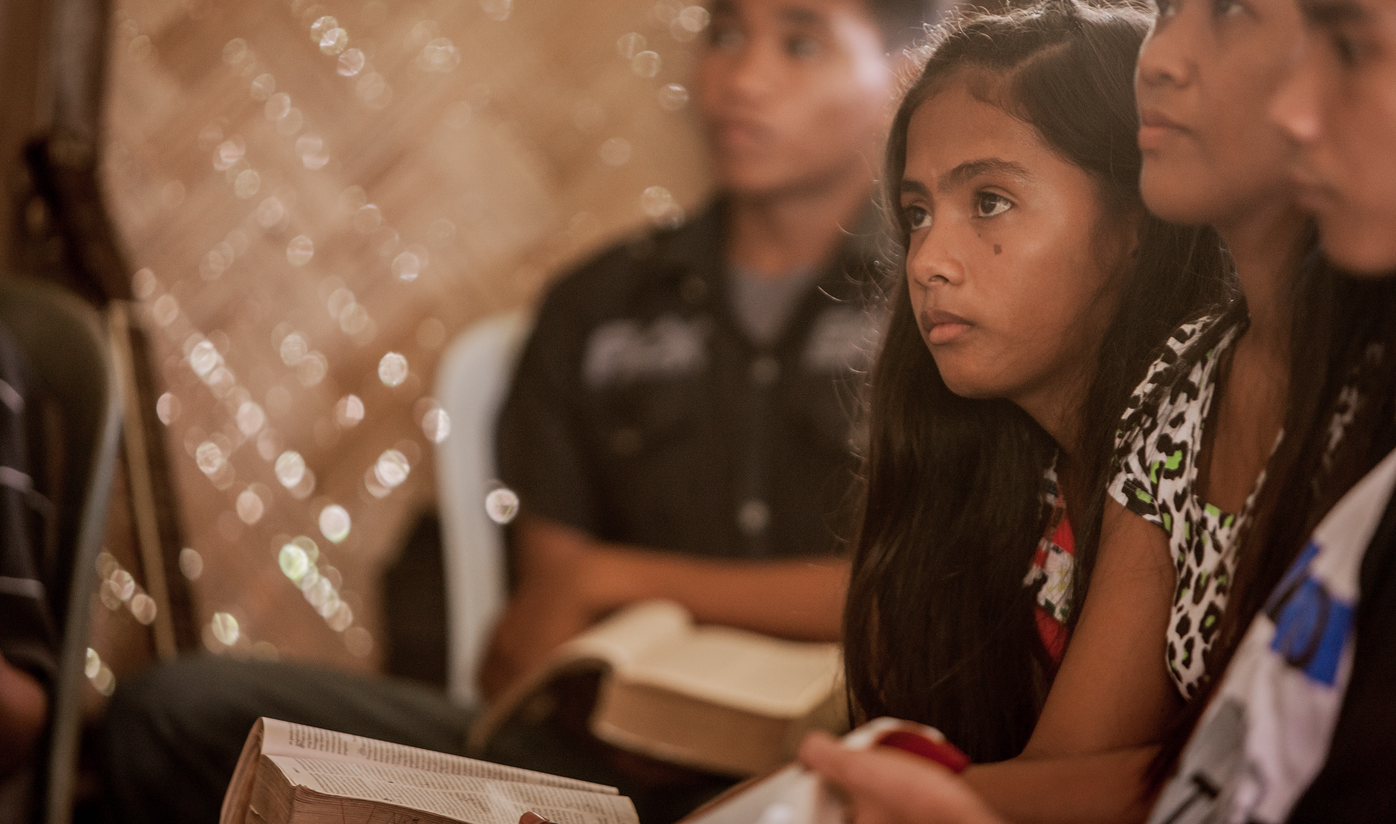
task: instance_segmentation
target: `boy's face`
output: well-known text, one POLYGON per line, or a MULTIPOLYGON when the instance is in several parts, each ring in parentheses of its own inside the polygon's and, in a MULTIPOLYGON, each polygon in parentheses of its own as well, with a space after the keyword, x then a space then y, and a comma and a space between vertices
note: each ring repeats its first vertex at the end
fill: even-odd
POLYGON ((709 38, 699 61, 698 99, 721 186, 739 196, 798 194, 857 173, 872 181, 881 162, 881 150, 896 80, 879 27, 860 0, 714 0, 709 38))
POLYGON ((1273 101, 1270 114, 1301 147, 1294 171, 1302 203, 1317 215, 1326 252, 1338 264, 1353 271, 1375 274, 1396 270, 1396 0, 1299 0, 1308 31, 1301 58, 1273 101))

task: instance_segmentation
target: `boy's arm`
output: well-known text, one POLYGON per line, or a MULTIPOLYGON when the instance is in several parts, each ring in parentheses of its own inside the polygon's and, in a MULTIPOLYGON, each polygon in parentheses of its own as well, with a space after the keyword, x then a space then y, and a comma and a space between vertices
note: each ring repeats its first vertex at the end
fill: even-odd
POLYGON ((497 627, 480 677, 487 697, 494 697, 515 680, 540 666, 553 649, 616 609, 638 601, 660 597, 686 606, 698 622, 738 627, 796 640, 838 640, 849 563, 836 557, 760 562, 705 559, 597 541, 579 530, 546 519, 524 515, 515 522, 513 549, 518 562, 518 585, 497 627))
POLYGON ((47 696, 39 682, 33 675, 12 665, 0 653, 0 740, 5 743, 0 748, 0 776, 6 775, 28 756, 39 739, 47 719, 47 696))

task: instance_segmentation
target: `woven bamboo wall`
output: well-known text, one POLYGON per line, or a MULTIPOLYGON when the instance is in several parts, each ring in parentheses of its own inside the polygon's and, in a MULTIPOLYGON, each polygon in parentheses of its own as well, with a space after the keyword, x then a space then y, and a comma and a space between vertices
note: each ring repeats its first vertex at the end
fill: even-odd
MULTIPOLYGON (((685 90, 704 13, 677 0, 607 0, 603 2, 279 0, 232 2, 118 0, 111 41, 104 180, 169 396, 161 401, 191 550, 185 558, 208 648, 237 655, 295 657, 366 669, 377 663, 380 615, 375 579, 394 551, 409 517, 433 497, 431 384, 438 357, 451 337, 478 318, 531 300, 558 270, 621 233, 700 202, 709 183, 685 90), (281 548, 301 536, 325 582, 302 592, 282 566, 303 574, 304 558, 281 548)), ((102 649, 136 616, 131 595, 107 585, 102 649)))

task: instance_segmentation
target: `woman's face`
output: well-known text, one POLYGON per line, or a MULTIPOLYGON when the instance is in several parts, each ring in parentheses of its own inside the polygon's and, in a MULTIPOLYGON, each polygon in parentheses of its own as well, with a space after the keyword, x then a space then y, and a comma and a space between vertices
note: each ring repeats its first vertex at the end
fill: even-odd
POLYGON ((1146 206, 1160 217, 1177 223, 1226 225, 1251 213, 1260 204, 1292 198, 1292 187, 1285 172, 1290 146, 1267 116, 1268 103, 1302 39, 1301 18, 1293 0, 1155 0, 1158 12, 1150 34, 1142 46, 1136 77, 1136 91, 1141 118, 1139 144, 1143 154, 1141 189, 1146 206))
POLYGON ((1096 180, 1045 145, 1032 126, 971 94, 964 83, 954 83, 917 107, 909 123, 905 172, 900 187, 900 210, 910 235, 906 268, 911 304, 922 335, 947 386, 958 395, 976 398, 1003 398, 1015 402, 1059 438, 1050 417, 1066 413, 1094 371, 1097 350, 1118 301, 1114 276, 1134 243, 1138 216, 1107 216, 1096 180))

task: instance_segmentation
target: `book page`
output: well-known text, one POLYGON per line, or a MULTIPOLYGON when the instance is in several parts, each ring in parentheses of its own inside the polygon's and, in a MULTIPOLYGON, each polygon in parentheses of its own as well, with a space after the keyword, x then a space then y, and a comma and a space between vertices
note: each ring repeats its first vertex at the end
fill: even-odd
POLYGON ((564 788, 592 793, 616 795, 618 791, 613 787, 466 758, 277 720, 264 718, 261 751, 263 755, 301 757, 322 761, 397 767, 445 776, 459 776, 564 788))
POLYGON ((394 804, 474 824, 516 824, 523 812, 532 811, 560 824, 639 824, 630 800, 612 793, 594 793, 560 787, 494 780, 464 775, 450 775, 382 764, 284 756, 265 756, 291 783, 323 795, 366 802, 394 804))
POLYGON ((488 707, 475 722, 469 734, 468 743, 472 751, 482 751, 494 734, 524 702, 560 673, 586 668, 605 669, 630 665, 648 652, 669 642, 676 642, 692 631, 691 615, 681 606, 669 601, 653 600, 631 605, 560 646, 550 656, 544 668, 525 680, 517 683, 488 707))
POLYGON ((267 719, 260 718, 253 724, 235 767, 234 774, 226 791, 220 812, 220 824, 244 824, 260 757, 267 719))
POLYGON ((682 606, 669 601, 656 600, 637 603, 622 610, 559 647, 556 655, 560 657, 593 657, 602 659, 619 668, 632 664, 654 649, 666 643, 677 642, 693 628, 691 616, 682 606))
POLYGON ((617 668, 617 676, 633 682, 671 689, 679 693, 773 717, 801 717, 815 708, 834 691, 843 665, 839 645, 786 641, 726 627, 704 626, 677 643, 656 647, 626 666, 617 668))
POLYGON ((709 805, 703 807, 681 820, 678 824, 841 824, 845 819, 841 805, 821 783, 818 777, 797 765, 791 765, 709 805))

